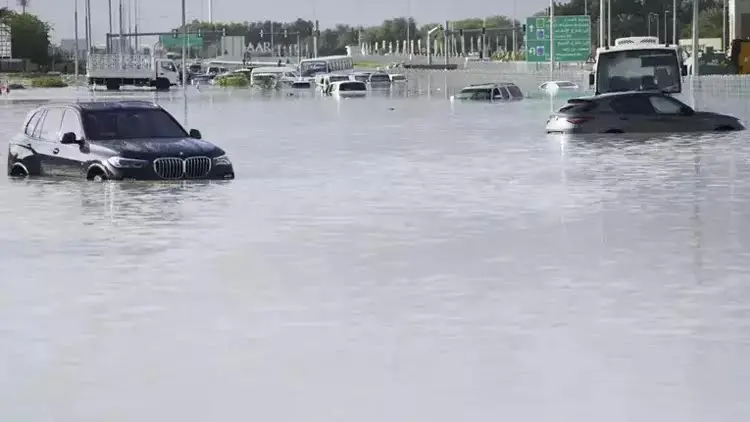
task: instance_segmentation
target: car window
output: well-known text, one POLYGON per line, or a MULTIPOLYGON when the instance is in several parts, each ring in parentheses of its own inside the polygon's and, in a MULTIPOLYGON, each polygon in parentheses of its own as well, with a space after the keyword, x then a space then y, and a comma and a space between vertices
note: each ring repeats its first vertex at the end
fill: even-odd
POLYGON ((143 109, 134 108, 130 109, 120 109, 89 111, 83 111, 83 126, 87 140, 154 139, 170 139, 187 137, 187 134, 179 123, 166 111, 159 109, 143 109))
POLYGON ((78 112, 72 109, 66 109, 63 116, 62 123, 60 130, 62 134, 70 132, 74 133, 76 135, 76 139, 83 139, 83 133, 78 112))
POLYGON ((481 100, 489 100, 490 98, 490 90, 486 90, 477 91, 473 96, 474 99, 481 100))
POLYGON ((647 96, 638 95, 636 96, 626 96, 614 99, 610 101, 610 106, 616 113, 625 114, 652 114, 656 113, 647 96))
POLYGON ((660 96, 651 96, 649 99, 652 106, 657 113, 662 114, 679 114, 682 109, 685 105, 673 99, 660 96))
POLYGON ((46 114, 42 123, 41 133, 40 137, 45 140, 58 140, 64 109, 57 107, 53 107, 48 109, 46 114))
POLYGON ((40 110, 35 113, 29 120, 24 130, 24 133, 28 136, 32 136, 41 116, 42 116, 43 112, 44 111, 40 110))
POLYGON ((42 123, 45 120, 46 110, 43 110, 39 112, 40 116, 35 127, 33 131, 32 137, 37 138, 41 137, 42 123))
POLYGON ((515 85, 510 85, 506 86, 506 87, 510 93, 513 98, 517 98, 519 99, 523 98, 523 94, 519 87, 515 85))

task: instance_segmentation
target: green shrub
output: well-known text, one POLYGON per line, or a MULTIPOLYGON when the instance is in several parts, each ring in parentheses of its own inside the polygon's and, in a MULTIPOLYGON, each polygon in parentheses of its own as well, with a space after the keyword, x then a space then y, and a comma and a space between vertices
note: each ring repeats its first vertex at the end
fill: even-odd
POLYGON ((354 67, 358 68, 369 69, 375 69, 377 68, 386 66, 388 64, 381 63, 376 61, 364 60, 358 60, 353 62, 354 66, 354 67))
POLYGON ((246 87, 250 84, 246 77, 242 76, 229 76, 227 77, 223 77, 218 80, 217 84, 222 87, 246 87))
POLYGON ((61 77, 57 76, 50 76, 46 77, 40 77, 31 79, 31 86, 38 88, 58 88, 67 87, 68 85, 61 77))

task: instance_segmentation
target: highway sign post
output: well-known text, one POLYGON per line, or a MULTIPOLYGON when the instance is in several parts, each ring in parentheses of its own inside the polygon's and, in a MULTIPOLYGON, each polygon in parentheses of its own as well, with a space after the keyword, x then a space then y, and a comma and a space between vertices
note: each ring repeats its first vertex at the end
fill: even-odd
MULTIPOLYGON (((556 62, 580 62, 587 61, 591 54, 591 25, 590 16, 581 15, 573 16, 555 16, 553 32, 554 42, 554 58, 556 62)), ((527 19, 526 28, 526 57, 528 62, 550 62, 550 17, 532 17, 527 19)))

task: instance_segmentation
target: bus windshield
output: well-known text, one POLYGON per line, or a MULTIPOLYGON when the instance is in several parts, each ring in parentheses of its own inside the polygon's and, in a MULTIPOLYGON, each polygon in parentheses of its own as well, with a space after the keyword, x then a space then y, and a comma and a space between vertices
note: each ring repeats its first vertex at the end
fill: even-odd
POLYGON ((644 49, 603 52, 599 54, 596 65, 596 90, 598 94, 613 92, 650 90, 659 90, 669 93, 681 93, 681 81, 680 64, 676 49, 644 49))
POLYGON ((316 74, 321 73, 328 73, 328 69, 327 62, 323 61, 303 61, 300 65, 300 73, 302 77, 310 77, 316 74))

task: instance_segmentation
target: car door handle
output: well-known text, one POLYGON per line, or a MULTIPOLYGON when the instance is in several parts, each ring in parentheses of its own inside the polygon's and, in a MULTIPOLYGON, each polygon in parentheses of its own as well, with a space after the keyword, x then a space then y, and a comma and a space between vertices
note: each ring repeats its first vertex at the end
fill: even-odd
POLYGON ((52 150, 53 154, 58 154, 59 152, 59 148, 55 148, 52 150))

